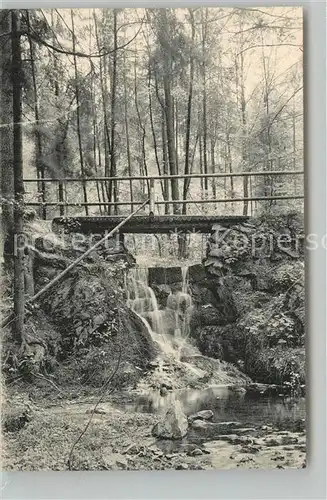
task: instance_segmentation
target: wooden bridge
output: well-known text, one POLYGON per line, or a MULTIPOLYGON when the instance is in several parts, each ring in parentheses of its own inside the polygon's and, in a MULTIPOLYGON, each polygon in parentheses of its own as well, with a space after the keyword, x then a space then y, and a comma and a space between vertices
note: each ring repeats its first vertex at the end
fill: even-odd
MULTIPOLYGON (((214 224, 220 223, 227 226, 248 220, 249 216, 226 216, 210 215, 206 216, 200 215, 164 215, 160 216, 144 215, 136 215, 124 224, 124 233, 147 234, 162 234, 176 232, 202 233, 206 234, 210 232, 214 224)), ((104 216, 98 217, 94 216, 84 217, 79 217, 70 218, 62 217, 54 218, 52 224, 55 231, 62 229, 84 233, 100 233, 111 230, 124 221, 126 217, 118 216, 104 216)))
POLYGON ((158 176, 125 176, 81 178, 60 178, 24 179, 25 185, 36 182, 39 192, 41 186, 43 194, 47 183, 57 186, 57 201, 46 201, 43 196, 41 200, 26 202, 26 206, 37 207, 43 218, 47 218, 48 209, 59 211, 59 216, 52 216, 54 230, 65 229, 67 230, 86 233, 96 233, 110 231, 118 225, 124 225, 124 233, 168 233, 174 231, 180 231, 202 233, 209 233, 214 223, 223 223, 225 226, 245 221, 250 215, 223 215, 219 209, 219 204, 228 204, 243 203, 244 206, 254 202, 274 202, 278 200, 303 200, 303 194, 283 195, 274 194, 273 189, 263 196, 255 196, 224 198, 210 198, 206 192, 204 199, 163 199, 158 197, 158 186, 156 182, 160 184, 159 189, 166 183, 171 183, 175 180, 188 180, 197 179, 207 184, 208 179, 231 178, 251 179, 255 177, 267 177, 272 186, 272 178, 280 179, 286 176, 303 176, 304 172, 300 170, 280 171, 262 171, 214 173, 199 174, 201 173, 158 176), (95 184, 99 195, 99 185, 103 194, 108 183, 114 183, 119 193, 118 183, 128 182, 131 193, 133 184, 138 181, 144 183, 143 199, 137 200, 133 198, 110 201, 102 201, 100 196, 98 202, 76 201, 64 195, 69 185, 74 189, 81 187, 86 198, 86 187, 91 183, 95 184), (188 205, 201 206, 200 214, 190 215, 185 212, 188 205), (127 222, 122 224, 127 217, 126 208, 130 207, 129 214, 133 213, 143 204, 142 213, 129 218, 127 222), (89 215, 89 207, 96 207, 101 214, 89 215), (75 213, 77 209, 86 211, 85 217, 75 213), (118 214, 118 207, 124 207, 124 214, 118 214), (160 214, 160 207, 164 207, 164 214, 160 214), (208 207, 205 214, 202 207, 208 207))

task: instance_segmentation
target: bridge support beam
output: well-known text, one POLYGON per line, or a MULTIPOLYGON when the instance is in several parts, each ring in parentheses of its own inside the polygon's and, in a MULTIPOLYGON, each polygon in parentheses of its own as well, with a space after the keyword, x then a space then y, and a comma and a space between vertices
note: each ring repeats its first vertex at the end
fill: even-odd
MULTIPOLYGON (((213 225, 218 223, 227 226, 244 222, 250 217, 242 216, 209 216, 195 215, 197 216, 178 215, 154 216, 141 215, 134 217, 125 224, 123 230, 124 233, 147 234, 171 234, 180 232, 199 233, 207 234, 211 233, 213 225)), ((103 233, 114 228, 119 223, 125 218, 123 217, 113 216, 93 217, 80 217, 70 218, 58 217, 54 218, 52 224, 53 230, 59 232, 63 229, 69 232, 82 233, 86 234, 91 233, 103 233)))

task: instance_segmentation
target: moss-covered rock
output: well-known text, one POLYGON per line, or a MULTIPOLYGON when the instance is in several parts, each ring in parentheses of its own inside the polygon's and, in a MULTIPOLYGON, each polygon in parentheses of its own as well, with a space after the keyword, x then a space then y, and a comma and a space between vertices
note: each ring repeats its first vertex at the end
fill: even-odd
MULTIPOLYGON (((193 318, 191 334, 202 353, 237 363, 253 379, 261 382, 291 385, 294 390, 305 383, 304 352, 304 272, 302 239, 303 235, 303 218, 293 214, 280 217, 263 217, 248 224, 234 226, 228 229, 217 227, 211 238, 212 245, 208 250, 206 265, 210 290, 214 290, 214 299, 205 306, 199 307, 193 318), (256 252, 250 246, 240 244, 243 240, 257 245, 256 252), (259 238, 265 241, 265 247, 260 248, 259 238), (203 313, 203 308, 210 312, 206 317, 203 313)), ((206 290, 197 296, 210 297, 206 290)))

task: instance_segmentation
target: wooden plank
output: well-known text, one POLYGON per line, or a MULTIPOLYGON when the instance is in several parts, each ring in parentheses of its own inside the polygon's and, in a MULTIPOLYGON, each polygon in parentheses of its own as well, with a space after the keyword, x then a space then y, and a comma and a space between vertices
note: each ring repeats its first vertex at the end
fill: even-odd
MULTIPOLYGON (((155 203, 156 205, 179 204, 196 204, 225 203, 232 203, 248 201, 258 201, 281 200, 289 200, 294 199, 303 200, 305 195, 291 195, 287 196, 281 195, 282 196, 275 195, 277 196, 252 197, 242 198, 215 199, 193 200, 172 200, 158 201, 155 203)), ((66 202, 62 203, 52 202, 39 203, 41 202, 27 202, 24 206, 40 206, 38 205, 59 207, 61 206, 70 207, 74 207, 76 208, 86 206, 94 206, 98 207, 103 206, 108 206, 109 202, 82 202, 78 203, 66 202)), ((110 202, 110 205, 115 206, 123 206, 130 205, 132 201, 120 201, 118 202, 110 202)), ((138 203, 142 203, 142 201, 135 201, 134 204, 138 203)))
POLYGON ((42 181, 47 182, 56 182, 60 181, 69 182, 86 182, 107 181, 114 180, 118 181, 161 180, 167 179, 204 178, 217 178, 238 177, 251 176, 249 177, 268 176, 278 176, 301 175, 305 174, 303 170, 292 170, 288 171, 259 171, 237 172, 226 173, 222 172, 216 173, 209 173, 203 174, 199 173, 187 174, 183 174, 147 176, 138 175, 138 176, 95 177, 91 177, 82 179, 79 177, 74 177, 62 179, 58 178, 45 178, 41 179, 31 178, 25 178, 23 182, 38 182, 42 181))
MULTIPOLYGON (((210 234, 213 224, 220 223, 227 226, 246 221, 250 217, 242 216, 213 216, 189 215, 191 216, 179 215, 157 216, 152 217, 140 215, 125 223, 123 233, 148 234, 157 234, 172 233, 180 231, 210 234)), ((123 220, 125 217, 113 216, 102 216, 94 217, 91 216, 87 217, 68 217, 70 218, 58 217, 54 218, 52 224, 53 230, 58 232, 63 229, 70 232, 89 233, 101 233, 110 230, 123 220)))

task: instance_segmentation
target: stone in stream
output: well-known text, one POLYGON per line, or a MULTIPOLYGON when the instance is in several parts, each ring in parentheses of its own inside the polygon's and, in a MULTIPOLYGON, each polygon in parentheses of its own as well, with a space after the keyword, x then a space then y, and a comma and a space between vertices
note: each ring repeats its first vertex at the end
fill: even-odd
POLYGON ((212 419, 214 415, 212 411, 213 410, 204 410, 200 411, 195 414, 188 417, 189 422, 192 422, 196 420, 210 420, 212 419))
POLYGON ((187 464, 183 463, 180 464, 176 466, 176 470, 188 470, 189 468, 187 464))
POLYGON ((167 395, 168 391, 166 387, 162 385, 161 384, 160 391, 160 396, 162 396, 163 397, 167 395))
POLYGON ((249 437, 243 436, 229 436, 229 439, 226 439, 229 443, 237 445, 239 444, 242 445, 250 445, 254 444, 254 439, 249 437))
POLYGON ((126 458, 124 457, 118 457, 120 458, 116 459, 116 463, 119 468, 123 469, 127 469, 128 467, 128 462, 126 458))
MULTIPOLYGON (((190 421, 193 429, 206 432, 207 431, 213 432, 219 435, 230 435, 237 434, 242 428, 242 424, 235 422, 220 422, 218 423, 210 422, 207 420, 203 420, 199 418, 194 419, 196 420, 190 421)), ((239 432, 240 434, 243 432, 239 432)))
POLYGON ((160 439, 180 439, 184 437, 187 433, 188 427, 188 422, 187 418, 182 409, 181 403, 178 401, 174 401, 171 405, 167 411, 163 420, 155 425, 152 430, 152 435, 160 439))
POLYGON ((138 454, 140 450, 138 446, 136 444, 132 443, 124 450, 123 454, 127 454, 134 455, 138 454))
POLYGON ((242 447, 240 451, 240 453, 248 453, 255 454, 259 452, 260 450, 261 449, 257 446, 245 445, 247 446, 242 447))
POLYGON ((268 439, 264 439, 264 444, 268 447, 280 446, 281 445, 281 441, 274 438, 266 438, 268 439))
POLYGON ((196 419, 192 421, 191 420, 192 427, 195 429, 202 430, 206 430, 214 424, 201 419, 196 419))
POLYGON ((289 436, 289 435, 287 436, 282 436, 281 443, 283 445, 293 445, 298 443, 298 438, 294 436, 289 436))
POLYGON ((256 432, 256 429, 254 428, 239 428, 237 429, 233 429, 233 433, 237 434, 238 435, 247 435, 256 432))
POLYGON ((197 449, 192 450, 187 453, 188 456, 193 456, 191 457, 200 456, 204 454, 204 452, 199 448, 195 448, 197 449))

